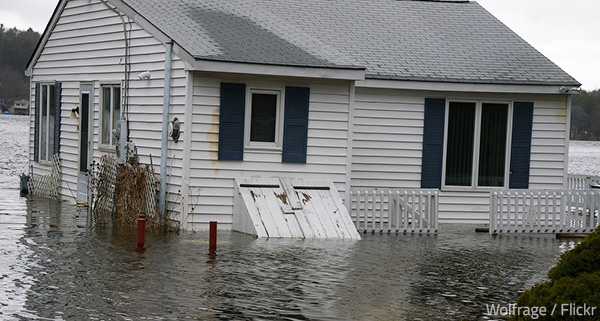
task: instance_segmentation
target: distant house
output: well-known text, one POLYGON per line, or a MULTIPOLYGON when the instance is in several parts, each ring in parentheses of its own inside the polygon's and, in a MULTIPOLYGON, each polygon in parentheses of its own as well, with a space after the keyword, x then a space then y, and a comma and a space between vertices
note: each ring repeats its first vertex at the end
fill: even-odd
POLYGON ((231 226, 235 177, 289 177, 332 180, 343 196, 353 188, 432 188, 440 190, 439 208, 441 221, 473 223, 488 221, 489 191, 495 188, 525 189, 562 188, 566 185, 571 98, 568 91, 581 85, 475 2, 422 0, 305 0, 233 0, 61 0, 27 68, 31 81, 30 163, 36 174, 48 173, 52 155, 59 153, 61 160, 60 194, 68 198, 72 188, 84 189, 90 162, 115 151, 116 141, 112 134, 122 116, 128 121, 128 140, 135 144, 142 163, 157 165, 161 158, 168 158, 169 202, 177 213, 172 216, 188 229, 206 228, 208 221, 219 220, 221 228, 231 226), (179 119, 182 133, 177 142, 169 138, 166 153, 161 155, 165 69, 171 76, 167 99, 170 120, 179 119), (72 110, 78 110, 78 118, 70 117, 72 110))
POLYGON ((29 113, 29 102, 26 100, 15 100, 13 105, 12 108, 12 113, 18 115, 28 115, 29 113))

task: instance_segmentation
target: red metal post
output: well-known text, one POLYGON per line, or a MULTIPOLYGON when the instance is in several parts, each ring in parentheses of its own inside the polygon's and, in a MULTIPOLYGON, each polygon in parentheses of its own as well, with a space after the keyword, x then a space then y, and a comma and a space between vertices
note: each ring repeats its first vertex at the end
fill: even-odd
POLYGON ((216 250, 217 246, 217 222, 215 221, 211 221, 210 224, 209 235, 210 233, 209 240, 209 250, 213 251, 216 250))
POLYGON ((138 217, 137 232, 137 246, 140 247, 144 247, 145 239, 145 232, 146 218, 144 214, 140 214, 138 217))

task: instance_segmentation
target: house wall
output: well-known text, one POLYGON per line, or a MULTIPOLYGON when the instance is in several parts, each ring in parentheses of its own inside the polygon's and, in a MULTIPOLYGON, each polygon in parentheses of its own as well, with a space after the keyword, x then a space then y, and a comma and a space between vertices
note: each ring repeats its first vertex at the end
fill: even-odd
POLYGON ((188 198, 189 209, 183 212, 189 214, 184 217, 187 229, 206 228, 211 220, 219 221, 219 228, 230 228, 232 222, 234 186, 235 177, 290 177, 323 180, 332 180, 342 195, 345 189, 347 150, 347 137, 349 114, 350 82, 294 79, 290 78, 256 77, 219 78, 215 75, 196 73, 194 79, 191 131, 190 153, 189 192, 183 196, 188 198), (220 82, 231 82, 310 87, 307 157, 306 164, 282 163, 281 150, 244 150, 244 161, 218 161, 218 153, 220 102, 220 82))
MULTIPOLYGON (((426 97, 468 99, 495 99, 513 101, 534 101, 534 108, 529 189, 548 189, 563 188, 565 181, 565 169, 567 165, 567 97, 562 95, 529 95, 434 92, 365 88, 356 87, 352 150, 352 165, 351 184, 352 188, 420 188, 424 113, 424 101, 426 97)), ((454 190, 442 189, 440 196, 440 221, 474 223, 487 223, 489 215, 489 190, 454 190)))
MULTIPOLYGON (((102 155, 114 154, 114 149, 102 149, 98 146, 100 119, 99 109, 101 97, 100 86, 105 83, 120 83, 125 79, 124 64, 125 47, 123 25, 121 18, 100 1, 72 0, 67 3, 41 54, 33 69, 31 92, 31 115, 29 159, 33 167, 34 174, 48 174, 51 167, 33 161, 34 142, 35 98, 35 82, 62 82, 61 129, 61 187, 59 192, 66 200, 72 200, 77 190, 79 134, 79 120, 70 118, 71 110, 79 105, 79 90, 81 82, 93 84, 93 124, 92 129, 93 157, 97 162, 102 155)), ((159 170, 165 59, 165 46, 134 22, 127 23, 127 29, 130 36, 130 59, 131 63, 129 99, 130 138, 137 146, 141 162, 149 165, 151 155, 155 170, 159 170), (139 80, 137 74, 147 70, 152 71, 151 80, 139 80)), ((183 61, 173 54, 171 98, 171 118, 177 117, 184 122, 187 80, 183 61)), ((172 174, 170 191, 174 193, 180 188, 181 167, 183 155, 183 145, 169 141, 169 166, 174 155, 173 168, 169 167, 168 172, 172 174)))

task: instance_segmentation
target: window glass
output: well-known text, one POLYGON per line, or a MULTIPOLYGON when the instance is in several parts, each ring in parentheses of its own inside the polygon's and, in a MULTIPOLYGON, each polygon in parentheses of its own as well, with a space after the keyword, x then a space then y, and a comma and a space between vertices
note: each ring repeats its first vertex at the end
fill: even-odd
POLYGON ((112 145, 112 131, 117 121, 120 114, 119 109, 120 111, 121 106, 120 101, 121 103, 121 91, 120 87, 110 86, 103 86, 102 89, 102 144, 107 145, 112 145))
POLYGON ((504 104, 493 104, 485 103, 482 106, 481 121, 481 132, 479 158, 479 165, 478 186, 504 186, 505 174, 506 145, 507 139, 508 105, 504 104))
POLYGON ((272 94, 252 93, 252 102, 250 132, 250 141, 255 142, 275 142, 277 109, 277 95, 272 94))
POLYGON ((54 137, 55 117, 59 117, 59 113, 56 111, 55 104, 55 86, 50 84, 48 91, 49 94, 48 109, 48 156, 47 158, 49 161, 54 151, 54 137))
POLYGON ((446 156, 446 174, 445 181, 446 185, 457 186, 471 186, 472 182, 475 132, 475 127, 476 103, 450 102, 449 106, 448 123, 447 151, 446 156))
POLYGON ((119 119, 120 121, 121 109, 121 91, 119 87, 113 87, 113 111, 112 120, 113 118, 112 125, 113 123, 112 129, 114 129, 118 127, 119 119))

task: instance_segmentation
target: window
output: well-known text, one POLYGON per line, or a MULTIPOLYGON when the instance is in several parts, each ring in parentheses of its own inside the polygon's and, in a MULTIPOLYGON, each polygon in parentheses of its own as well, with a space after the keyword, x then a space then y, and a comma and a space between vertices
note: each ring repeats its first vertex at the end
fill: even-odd
POLYGON ((218 160, 243 160, 245 148, 256 148, 275 149, 281 152, 282 162, 295 163, 306 163, 308 134, 308 123, 310 88, 288 86, 284 88, 267 90, 248 88, 244 83, 221 83, 219 123, 219 145, 218 160))
POLYGON ((444 179, 446 186, 487 187, 505 187, 508 173, 507 169, 508 130, 510 107, 509 103, 465 102, 450 101, 447 108, 447 123, 444 179))
POLYGON ((246 123, 246 145, 250 147, 276 147, 280 146, 279 141, 279 136, 281 112, 281 92, 277 90, 267 90, 249 89, 249 106, 247 106, 246 123))
POLYGON ((116 142, 115 142, 112 134, 120 119, 121 109, 121 90, 120 85, 102 85, 102 101, 101 124, 101 145, 113 146, 116 142))
POLYGON ((39 135, 39 160, 44 161, 50 161, 55 150, 55 136, 54 134, 56 117, 60 117, 55 105, 55 84, 41 84, 41 92, 39 96, 40 100, 39 105, 40 109, 39 120, 39 128, 40 126, 39 135))

